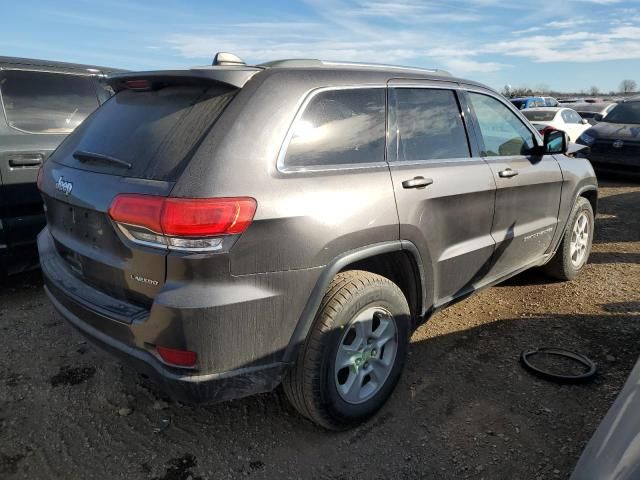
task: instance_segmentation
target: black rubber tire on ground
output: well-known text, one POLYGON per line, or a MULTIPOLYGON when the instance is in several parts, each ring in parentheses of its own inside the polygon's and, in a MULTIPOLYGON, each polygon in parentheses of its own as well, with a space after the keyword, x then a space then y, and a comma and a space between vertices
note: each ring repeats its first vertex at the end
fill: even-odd
POLYGON ((567 227, 560 245, 554 256, 547 264, 542 267, 543 271, 552 277, 564 281, 572 280, 582 271, 588 260, 592 245, 594 230, 594 214, 590 203, 585 197, 578 197, 568 220, 567 227), (571 262, 571 242, 573 231, 576 221, 582 212, 586 213, 589 227, 588 234, 588 241, 584 261, 577 267, 571 262))
POLYGON ((305 343, 300 348, 296 360, 283 382, 284 391, 291 404, 303 415, 319 425, 332 430, 342 430, 363 422, 376 413, 384 404, 396 386, 406 359, 411 331, 411 318, 407 301, 398 286, 386 278, 369 272, 355 270, 338 273, 329 286, 305 343), (345 402, 339 394, 334 379, 334 366, 337 352, 345 331, 357 314, 370 306, 383 307, 395 318, 397 347, 394 361, 388 376, 378 391, 364 403, 352 404, 345 402))

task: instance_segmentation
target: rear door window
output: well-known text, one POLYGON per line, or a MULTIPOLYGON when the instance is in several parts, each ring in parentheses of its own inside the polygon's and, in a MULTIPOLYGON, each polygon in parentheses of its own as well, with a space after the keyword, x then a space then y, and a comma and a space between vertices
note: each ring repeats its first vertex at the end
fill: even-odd
POLYGON ((331 166, 359 165, 384 162, 385 132, 385 88, 347 88, 343 89, 322 91, 311 98, 303 112, 294 122, 290 139, 283 162, 285 169, 301 169, 331 166))
POLYGON ((6 118, 8 125, 18 130, 33 133, 66 134, 74 130, 98 105, 98 100, 92 79, 86 76, 46 72, 15 70, 0 71, 0 92, 6 118))
MULTIPOLYGON (((418 161, 463 158, 471 157, 466 133, 456 95, 452 90, 417 88, 392 88, 389 94, 389 130, 395 134, 395 145, 390 143, 390 151, 396 150, 397 161, 418 161)), ((393 151, 390 155, 390 160, 394 160, 393 151)))

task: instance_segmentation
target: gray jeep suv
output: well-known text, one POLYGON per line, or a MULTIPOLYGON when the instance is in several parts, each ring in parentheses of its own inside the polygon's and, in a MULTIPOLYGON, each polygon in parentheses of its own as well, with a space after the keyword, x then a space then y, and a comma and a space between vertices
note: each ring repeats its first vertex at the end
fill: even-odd
POLYGON ((48 224, 37 240, 47 292, 57 311, 82 333, 156 381, 177 399, 198 403, 215 402, 268 391, 282 383, 287 396, 301 413, 326 428, 345 428, 367 419, 383 405, 398 381, 407 353, 411 332, 437 310, 533 266, 544 265, 556 278, 571 279, 583 269, 590 251, 597 197, 596 179, 588 160, 567 157, 566 135, 550 131, 544 140, 511 103, 489 88, 438 71, 311 60, 289 60, 248 67, 229 55, 219 55, 213 66, 188 70, 129 73, 111 76, 109 82, 116 93, 63 142, 40 170, 39 184, 46 206, 48 224))

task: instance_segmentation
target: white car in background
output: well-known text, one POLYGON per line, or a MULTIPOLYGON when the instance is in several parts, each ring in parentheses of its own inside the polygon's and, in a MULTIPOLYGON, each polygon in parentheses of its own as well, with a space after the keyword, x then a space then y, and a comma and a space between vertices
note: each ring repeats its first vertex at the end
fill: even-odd
POLYGON ((584 119, 573 109, 561 107, 553 108, 547 106, 542 108, 532 108, 521 111, 525 116, 538 130, 543 135, 548 130, 561 130, 568 134, 570 141, 575 142, 580 136, 585 131, 591 127, 588 121, 584 119))

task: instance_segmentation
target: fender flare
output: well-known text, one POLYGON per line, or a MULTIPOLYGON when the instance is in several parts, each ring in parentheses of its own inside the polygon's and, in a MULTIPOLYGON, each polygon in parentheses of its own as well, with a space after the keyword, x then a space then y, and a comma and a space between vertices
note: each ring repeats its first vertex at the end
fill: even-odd
POLYGON ((306 340, 318 312, 320 305, 330 283, 337 273, 350 264, 381 254, 395 252, 406 251, 413 256, 418 269, 420 286, 419 287, 420 303, 421 311, 425 310, 425 301, 430 298, 426 289, 428 282, 421 256, 416 246, 411 242, 403 240, 396 240, 369 245, 349 251, 337 257, 324 267, 309 297, 292 335, 288 345, 285 350, 282 361, 289 363, 294 360, 299 348, 306 340))

